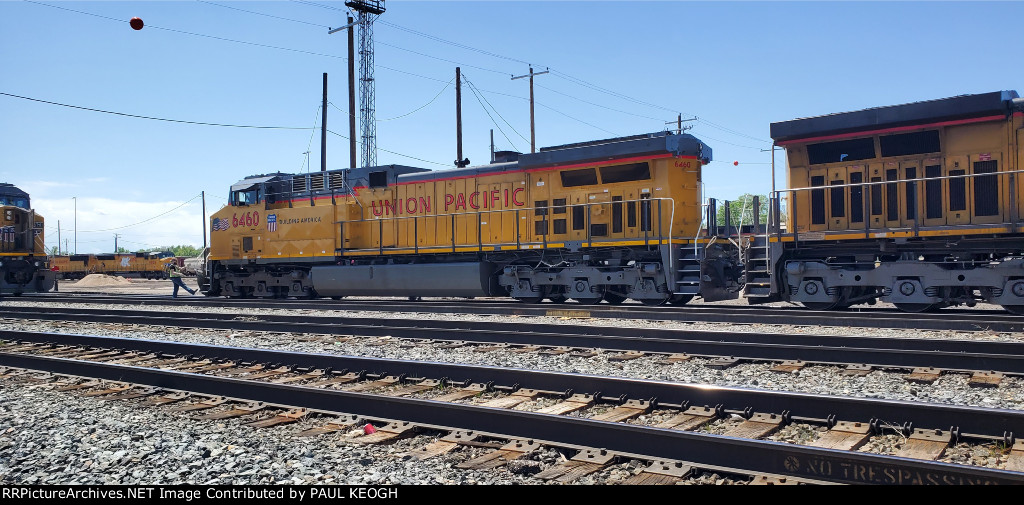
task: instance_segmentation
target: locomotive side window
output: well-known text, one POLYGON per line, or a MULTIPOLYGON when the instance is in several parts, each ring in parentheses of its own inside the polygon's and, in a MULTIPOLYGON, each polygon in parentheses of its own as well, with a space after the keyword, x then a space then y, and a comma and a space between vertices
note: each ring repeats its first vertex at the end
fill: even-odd
POLYGON ((606 184, 613 183, 647 180, 651 179, 650 178, 649 162, 600 167, 601 182, 606 184))
MULTIPOLYGON (((998 176, 994 175, 987 175, 985 176, 975 177, 974 186, 974 190, 975 216, 994 216, 999 214, 998 176)), ((998 168, 998 161, 994 160, 973 162, 974 174, 994 174, 998 168)))
POLYGON ((232 204, 237 206, 242 205, 252 205, 258 203, 260 199, 260 192, 258 186, 253 186, 247 189, 233 192, 232 200, 232 204))
POLYGON ((557 235, 558 234, 563 234, 567 233, 567 226, 566 219, 554 219, 553 222, 553 233, 557 235))
POLYGON ((586 169, 568 170, 560 172, 561 180, 564 188, 598 184, 596 169, 592 168, 584 168, 586 169))
POLYGON ((243 251, 251 251, 253 248, 253 242, 252 237, 243 237, 242 241, 242 245, 243 251))
POLYGON ((875 158, 875 151, 873 138, 858 139, 828 142, 807 145, 807 153, 810 164, 818 164, 869 159, 875 158))
POLYGON ((368 177, 368 184, 370 188, 387 187, 387 171, 378 171, 376 172, 371 172, 368 177))
MULTIPOLYGON (((538 216, 547 215, 547 207, 548 203, 545 199, 545 201, 535 201, 534 207, 536 208, 535 213, 538 216)), ((566 200, 562 200, 563 204, 566 200)))
POLYGON ((882 136, 879 138, 882 157, 901 156, 917 154, 936 153, 941 151, 940 146, 939 132, 937 130, 929 131, 882 136))

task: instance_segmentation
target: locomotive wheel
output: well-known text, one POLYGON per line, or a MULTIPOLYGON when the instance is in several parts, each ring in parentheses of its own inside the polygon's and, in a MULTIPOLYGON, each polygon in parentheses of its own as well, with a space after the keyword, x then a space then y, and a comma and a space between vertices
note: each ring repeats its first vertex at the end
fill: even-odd
POLYGON ((834 310, 843 306, 838 300, 834 302, 800 302, 803 306, 807 308, 812 310, 821 311, 834 310))
POLYGON ((670 297, 666 296, 663 298, 647 298, 638 300, 644 305, 647 306, 658 306, 666 304, 669 300, 670 297))
POLYGON ((941 304, 936 303, 932 304, 924 303, 894 303, 895 307, 903 312, 914 313, 919 313, 928 312, 936 309, 941 308, 941 304))
POLYGON ((582 305, 596 305, 600 303, 604 299, 604 295, 593 297, 578 297, 574 298, 576 302, 582 305))
POLYGON ((1003 305, 1002 307, 1006 310, 1014 314, 1020 315, 1024 315, 1024 305, 1003 305))
POLYGON ((675 294, 670 297, 668 303, 674 306, 680 306, 684 305, 693 299, 695 295, 685 295, 675 294))
POLYGON ((607 292, 604 297, 605 301, 612 305, 621 305, 627 298, 626 296, 611 292, 607 292))

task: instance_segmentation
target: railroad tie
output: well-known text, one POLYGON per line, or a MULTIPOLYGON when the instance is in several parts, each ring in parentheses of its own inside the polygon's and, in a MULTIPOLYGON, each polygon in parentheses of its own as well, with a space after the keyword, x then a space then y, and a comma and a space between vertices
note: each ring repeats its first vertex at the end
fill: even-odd
POLYGON ((132 388, 133 386, 129 384, 121 383, 116 383, 105 389, 87 392, 82 395, 88 397, 101 396, 114 393, 120 393, 128 390, 132 388))
POLYGON ((227 402, 228 400, 224 397, 214 397, 216 398, 211 398, 197 402, 188 403, 188 404, 170 409, 170 411, 179 413, 190 412, 212 408, 227 402))
POLYGON ((395 441, 413 433, 415 426, 409 422, 391 422, 379 428, 375 428, 375 432, 352 439, 353 442, 365 444, 377 444, 395 441))
POLYGON ((759 439, 776 431, 782 426, 784 418, 777 414, 754 414, 751 418, 736 426, 726 431, 723 435, 740 438, 759 439))
POLYGON ((224 377, 232 377, 242 375, 248 373, 254 373, 266 369, 265 365, 254 365, 246 367, 238 368, 233 370, 227 369, 222 370, 218 375, 224 377))
POLYGON ((191 393, 180 392, 147 399, 143 404, 147 406, 159 406, 184 400, 190 397, 191 393))
POLYGON ((397 376, 388 376, 381 379, 361 383, 350 387, 344 388, 345 391, 354 392, 361 392, 376 389, 381 387, 393 385, 401 381, 397 376))
POLYGON ((652 407, 650 401, 644 400, 628 400, 627 402, 604 413, 593 417, 592 420, 597 420, 613 422, 618 422, 637 417, 649 411, 652 407))
POLYGON ((583 349, 574 351, 568 355, 572 357, 576 357, 587 358, 597 356, 601 352, 595 349, 583 349))
POLYGON ((913 434, 909 437, 907 441, 896 454, 897 457, 902 457, 929 460, 936 460, 941 457, 952 441, 952 435, 951 431, 935 430, 915 429, 913 434))
POLYGON ((987 372, 975 372, 969 380, 968 385, 972 387, 997 387, 1001 382, 1004 377, 1004 374, 994 371, 987 372))
POLYGON ((665 365, 682 362, 689 361, 693 357, 689 355, 684 353, 675 353, 655 362, 658 364, 665 364, 665 365))
POLYGON ((853 364, 849 365, 843 370, 842 375, 847 376, 866 376, 873 370, 872 366, 865 364, 853 364))
POLYGON ((809 446, 831 449, 851 451, 860 447, 870 439, 870 425, 867 423, 857 422, 839 421, 827 432, 819 438, 809 443, 809 446))
POLYGON ((485 352, 490 351, 503 350, 508 349, 512 345, 503 343, 504 344, 499 344, 480 346, 474 347, 473 350, 475 352, 485 352))
POLYGON ((567 347, 561 346, 563 347, 556 347, 543 349, 537 352, 538 354, 545 355, 559 355, 569 353, 573 351, 573 348, 567 347))
POLYGON ((655 461, 640 473, 631 477, 622 483, 626 485, 672 485, 685 479, 692 473, 693 469, 690 465, 677 461, 655 461))
POLYGON ((331 433, 348 429, 354 427, 360 420, 358 416, 354 415, 343 415, 329 420, 325 425, 305 430, 296 434, 296 436, 313 436, 331 433))
POLYGON ((509 348, 509 352, 518 353, 524 353, 535 352, 543 348, 542 346, 536 345, 526 345, 522 346, 518 346, 509 348))
POLYGON ((457 464, 455 468, 464 469, 490 469, 497 468, 522 457, 529 453, 539 449, 540 445, 536 442, 532 440, 515 440, 497 449, 473 459, 457 464))
POLYGON ((454 431, 426 445, 407 453, 412 459, 423 460, 445 454, 453 450, 461 444, 476 441, 480 436, 473 431, 454 431))
POLYGON ((136 389, 131 389, 119 394, 114 394, 103 399, 105 400, 125 400, 139 398, 153 395, 159 392, 159 388, 134 388, 136 389))
POLYGON ((65 392, 88 388, 96 386, 100 384, 100 380, 88 380, 55 388, 55 391, 65 392))
POLYGON ((107 358, 116 356, 122 354, 122 351, 112 350, 107 350, 100 352, 95 352, 83 355, 75 356, 75 359, 82 360, 96 360, 100 358, 107 358))
POLYGON ((434 346, 434 348, 439 349, 453 349, 463 347, 468 344, 464 341, 452 341, 444 343, 434 346))
POLYGON ((689 407, 684 411, 678 413, 671 418, 656 425, 655 428, 661 428, 678 430, 683 431, 689 431, 714 421, 717 417, 717 413, 716 409, 706 406, 701 407, 689 407))
POLYGON ((212 361, 208 360, 198 360, 200 361, 195 361, 183 363, 166 368, 172 370, 181 371, 190 370, 203 367, 212 363, 212 361))
POLYGON ((640 358, 646 355, 646 353, 639 351, 628 351, 618 354, 612 355, 607 358, 609 362, 619 362, 632 360, 640 358))
POLYGON ((247 423, 245 425, 257 428, 264 428, 283 424, 287 424, 295 422, 303 418, 309 414, 309 410, 304 408, 295 409, 275 415, 275 416, 247 423))
POLYGON ((238 417, 253 414, 268 407, 262 402, 257 402, 238 407, 225 411, 207 414, 196 417, 199 420, 218 420, 238 417))
POLYGON ((323 379, 306 384, 307 387, 321 388, 336 384, 346 384, 359 380, 359 374, 350 372, 345 374, 323 379))
POLYGON ((712 360, 705 365, 708 368, 721 370, 729 368, 738 364, 742 361, 740 358, 732 357, 723 357, 712 360))
POLYGON ((540 393, 536 390, 523 388, 505 397, 491 399, 481 404, 483 406, 497 408, 510 409, 520 404, 531 400, 537 397, 540 393))
POLYGON ((480 395, 481 394, 486 391, 486 385, 482 383, 473 383, 468 386, 455 391, 450 392, 434 398, 434 400, 439 401, 452 402, 480 395))
POLYGON ((761 475, 756 475, 747 485, 799 485, 801 481, 792 477, 761 475))
POLYGON ((325 374, 323 370, 314 370, 307 373, 295 376, 276 379, 269 382, 276 384, 286 384, 310 379, 319 378, 323 377, 325 374))
POLYGON ((1024 440, 1016 440, 1011 450, 1008 458, 1005 464, 1004 469, 1009 471, 1024 472, 1024 440))
POLYGON ((598 471, 606 467, 616 458, 616 454, 603 449, 586 449, 581 451, 569 460, 539 472, 535 477, 545 480, 553 480, 559 483, 569 483, 587 475, 598 471))
POLYGON ((255 380, 267 378, 274 377, 285 374, 290 372, 291 370, 288 366, 283 366, 270 370, 265 370, 245 377, 246 380, 255 380))
POLYGON ((418 393, 438 387, 440 385, 440 381, 432 379, 426 379, 414 384, 408 384, 388 392, 387 393, 388 395, 397 397, 410 395, 418 393))
POLYGON ((537 410, 537 413, 558 415, 562 415, 584 409, 594 404, 595 399, 593 395, 579 394, 575 394, 559 403, 537 410))
POLYGON ((919 367, 913 369, 912 373, 904 377, 907 381, 924 384, 930 384, 935 382, 939 377, 941 373, 941 370, 931 367, 919 367))
POLYGON ((216 371, 231 368, 238 366, 238 364, 234 362, 225 362, 223 363, 217 363, 211 364, 192 370, 193 373, 202 373, 216 371))
POLYGON ((769 370, 774 372, 787 373, 791 373, 800 370, 806 366, 806 362, 799 360, 786 360, 771 367, 769 370))

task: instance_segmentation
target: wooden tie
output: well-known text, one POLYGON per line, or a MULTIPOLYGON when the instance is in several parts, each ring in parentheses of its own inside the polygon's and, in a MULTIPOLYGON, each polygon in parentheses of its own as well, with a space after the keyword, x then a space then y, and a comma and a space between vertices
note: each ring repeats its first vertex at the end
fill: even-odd
POLYGON ((295 422, 310 414, 307 409, 301 408, 303 409, 296 409, 285 412, 272 417, 247 423, 246 425, 258 428, 264 428, 283 424, 287 424, 295 422))
POLYGON ((629 401, 602 414, 593 417, 592 419, 601 421, 618 422, 637 417, 649 411, 652 407, 649 401, 645 400, 629 400, 629 401))
POLYGON ((776 431, 782 426, 783 420, 782 416, 775 414, 754 414, 751 418, 736 426, 726 431, 723 435, 741 438, 759 439, 776 431))
POLYGON ((936 460, 941 457, 952 441, 952 434, 948 431, 915 429, 913 433, 902 447, 895 456, 902 457, 929 460, 936 460))
POLYGON ((839 421, 826 433, 816 440, 809 443, 809 446, 831 449, 851 451, 860 447, 870 439, 870 427, 869 423, 855 422, 839 421))
POLYGON ((235 408, 230 410, 214 413, 207 414, 196 417, 196 419, 207 420, 218 420, 239 417, 252 414, 264 409, 268 407, 262 402, 258 402, 235 408))
POLYGON ((396 376, 389 376, 377 380, 364 382, 344 389, 345 391, 354 392, 361 392, 395 384, 399 382, 399 378, 396 376))
POLYGON ((389 395, 398 397, 412 395, 424 391, 438 387, 440 384, 440 380, 429 379, 425 379, 415 384, 408 384, 388 392, 389 395))
POLYGON ((588 449, 580 452, 569 460, 558 465, 553 466, 535 475, 535 477, 545 480, 553 480, 559 483, 568 483, 605 468, 615 459, 616 454, 602 449, 588 449))
POLYGON ((941 373, 941 370, 931 367, 919 367, 913 369, 912 373, 906 376, 906 380, 912 382, 926 384, 934 383, 939 377, 941 373))
POLYGON ((703 407, 691 407, 682 412, 678 413, 671 418, 656 425, 655 427, 685 431, 693 430, 697 428, 713 421, 717 418, 717 413, 716 409, 705 406, 703 407))
POLYGON ((531 452, 536 450, 540 447, 538 443, 532 440, 515 440, 498 449, 473 459, 458 464, 456 467, 462 469, 490 469, 497 468, 506 464, 510 461, 518 459, 531 452))
POLYGON ((791 373, 800 370, 806 366, 806 362, 799 360, 786 360, 773 366, 768 370, 775 372, 787 373, 791 373))
POLYGON ((628 351, 618 354, 612 355, 607 358, 609 362, 619 362, 632 360, 640 358, 646 355, 646 353, 638 351, 628 351))
POLYGON ((692 467, 682 462, 668 461, 656 461, 646 468, 640 473, 631 477, 623 483, 627 485, 671 485, 683 480, 692 472, 692 467))
POLYGON ((559 403, 537 410, 537 413, 558 415, 562 415, 584 409, 592 405, 595 400, 593 395, 575 394, 559 403))
POLYGON ((692 359, 691 356, 684 353, 675 353, 657 361, 658 364, 670 364, 688 361, 692 359))
POLYGON ((307 387, 323 388, 324 387, 335 384, 346 384, 359 380, 359 374, 355 373, 347 373, 345 374, 323 379, 306 384, 307 387))
POLYGON ((229 401, 224 397, 217 397, 201 401, 188 404, 170 409, 173 412, 190 412, 212 408, 220 405, 229 401))
POLYGON ((439 401, 452 402, 480 395, 481 394, 486 391, 486 385, 482 383, 474 383, 464 388, 444 394, 432 399, 439 401))
POLYGON ((511 409, 520 404, 531 400, 535 398, 539 395, 538 391, 531 389, 521 389, 508 396, 489 400, 481 404, 483 406, 496 408, 511 409))
POLYGON ((359 421, 359 417, 355 415, 345 415, 333 419, 329 421, 323 426, 307 429, 297 434, 297 436, 314 436, 322 434, 333 433, 354 427, 359 421))
POLYGON ((393 441, 405 436, 411 434, 415 427, 411 422, 393 422, 379 428, 373 433, 353 439, 353 442, 368 444, 375 444, 393 441))
POLYGON ((1020 472, 1024 472, 1024 440, 1016 440, 1011 450, 1007 461, 1004 468, 1006 470, 1020 472))
POLYGON ((455 431, 407 454, 414 459, 422 460, 448 453, 460 445, 475 441, 480 437, 475 432, 467 431, 455 431))

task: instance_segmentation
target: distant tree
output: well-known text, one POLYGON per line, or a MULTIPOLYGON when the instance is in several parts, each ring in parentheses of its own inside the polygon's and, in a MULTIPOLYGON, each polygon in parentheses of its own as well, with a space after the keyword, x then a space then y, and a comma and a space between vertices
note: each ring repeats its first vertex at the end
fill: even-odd
POLYGON ((51 256, 55 256, 59 255, 59 250, 58 246, 53 246, 49 248, 48 253, 51 256))
POLYGON ((151 248, 142 250, 141 252, 155 252, 168 251, 172 252, 174 256, 187 257, 193 257, 197 256, 201 253, 201 249, 191 245, 175 245, 173 246, 164 246, 151 248))
MULTIPOLYGON (((753 194, 746 193, 733 199, 729 200, 729 208, 730 218, 732 226, 737 227, 741 225, 749 225, 753 223, 753 194)), ((759 222, 763 225, 767 224, 770 207, 769 197, 766 195, 757 195, 759 200, 759 222)), ((724 200, 718 200, 717 217, 717 226, 723 226, 726 224, 725 219, 725 211, 724 200)), ((786 211, 784 203, 781 209, 781 218, 784 222, 786 218, 786 211)))

